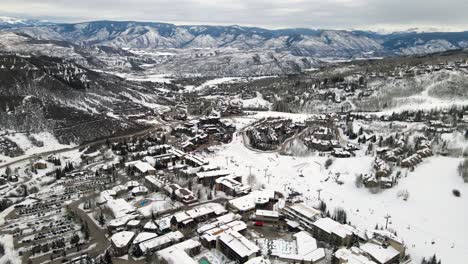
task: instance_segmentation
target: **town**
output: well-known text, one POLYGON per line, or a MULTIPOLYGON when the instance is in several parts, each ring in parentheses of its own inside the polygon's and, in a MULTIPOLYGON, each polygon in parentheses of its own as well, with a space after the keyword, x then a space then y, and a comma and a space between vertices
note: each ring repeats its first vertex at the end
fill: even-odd
MULTIPOLYGON (((21 158, 26 153, 21 147, 27 140, 31 148, 44 148, 44 136, 2 131, 0 138, 0 154, 8 158, 0 168, 0 225, 1 251, 14 254, 24 263, 183 263, 222 264, 237 263, 260 264, 276 263, 339 264, 406 264, 429 260, 437 262, 438 252, 434 245, 443 244, 447 252, 465 249, 453 240, 442 238, 439 232, 410 224, 400 215, 391 215, 381 205, 393 201, 397 208, 413 208, 422 206, 412 204, 413 190, 423 188, 418 185, 431 181, 428 170, 442 169, 430 162, 449 161, 458 180, 468 181, 468 106, 454 104, 445 108, 390 110, 396 102, 381 91, 379 80, 402 82, 433 74, 466 74, 468 69, 466 59, 445 62, 417 59, 396 65, 371 61, 364 66, 359 62, 339 64, 349 71, 339 71, 332 66, 295 76, 280 76, 245 79, 237 83, 222 83, 199 90, 185 90, 178 85, 199 82, 198 78, 182 80, 166 86, 161 96, 177 102, 162 109, 122 105, 122 111, 99 113, 107 118, 127 118, 150 127, 142 133, 112 137, 62 150, 51 150, 21 158), (364 201, 375 199, 379 204, 368 204, 364 201), (309 108, 310 114, 296 110, 309 108), (388 198, 395 191, 396 197, 388 198)), ((445 199, 458 204, 466 188, 450 184, 443 189, 445 199)))

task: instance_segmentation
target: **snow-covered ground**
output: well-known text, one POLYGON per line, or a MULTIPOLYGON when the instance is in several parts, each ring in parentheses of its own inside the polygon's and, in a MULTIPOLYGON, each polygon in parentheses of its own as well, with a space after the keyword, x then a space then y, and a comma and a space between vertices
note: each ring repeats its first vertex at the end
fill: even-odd
POLYGON ((260 93, 257 93, 256 97, 249 99, 241 100, 244 108, 255 109, 270 109, 272 104, 271 102, 266 101, 260 93))
MULTIPOLYGON (((262 153, 250 150, 244 147, 241 136, 236 136, 232 143, 218 147, 217 152, 205 158, 213 163, 243 175, 246 181, 251 165, 257 181, 254 186, 263 186, 284 192, 294 190, 303 193, 311 205, 317 204, 318 189, 322 189, 321 197, 327 204, 331 212, 338 206, 347 210, 349 218, 352 224, 364 229, 373 229, 375 225, 384 226, 387 213, 392 217, 388 228, 394 229, 406 242, 409 252, 419 264, 421 257, 428 257, 435 253, 442 258, 443 263, 457 263, 468 258, 468 241, 464 238, 468 231, 468 226, 465 222, 468 218, 467 206, 468 202, 468 186, 457 174, 457 166, 462 159, 436 156, 427 159, 405 178, 401 179, 396 187, 377 194, 371 194, 368 189, 355 187, 356 174, 369 172, 373 161, 373 157, 360 157, 336 160, 328 171, 323 167, 326 157, 311 156, 303 157, 281 156, 275 153, 262 153), (402 190, 409 191, 409 201, 404 201, 396 195, 402 190), (458 189, 462 195, 458 198, 452 194, 452 189, 458 189), (338 173, 343 184, 339 185, 334 179, 338 173), (227 156, 230 162, 225 162, 227 156), (266 178, 264 169, 267 169, 266 178)), ((243 126, 253 119, 238 118, 238 126, 243 126)), ((266 112, 262 115, 271 115, 271 112, 266 112)))
POLYGON ((4 235, 0 235, 0 242, 4 247, 5 251, 5 255, 0 255, 0 264, 4 264, 8 263, 13 264, 20 264, 21 260, 19 256, 17 251, 14 250, 13 240, 13 236, 8 234, 4 235))
POLYGON ((9 139, 14 142, 24 151, 24 155, 17 157, 12 158, 6 156, 0 155, 0 165, 4 162, 9 162, 17 160, 29 155, 33 155, 39 153, 58 150, 68 148, 72 148, 76 146, 75 144, 66 145, 59 143, 55 136, 48 132, 42 132, 38 133, 28 135, 35 138, 35 139, 44 143, 43 147, 35 146, 25 133, 16 133, 5 136, 9 139))

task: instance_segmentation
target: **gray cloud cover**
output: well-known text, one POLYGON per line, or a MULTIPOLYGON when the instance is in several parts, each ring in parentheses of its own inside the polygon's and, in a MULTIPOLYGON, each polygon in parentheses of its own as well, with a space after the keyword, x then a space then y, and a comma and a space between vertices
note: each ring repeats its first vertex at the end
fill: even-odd
POLYGON ((77 22, 93 20, 126 20, 149 21, 162 21, 180 24, 236 24, 276 28, 293 27, 322 28, 391 28, 420 26, 468 29, 468 0, 447 0, 443 1, 427 0, 315 0, 170 0, 0 0, 0 13, 4 15, 36 18, 64 22, 77 22))

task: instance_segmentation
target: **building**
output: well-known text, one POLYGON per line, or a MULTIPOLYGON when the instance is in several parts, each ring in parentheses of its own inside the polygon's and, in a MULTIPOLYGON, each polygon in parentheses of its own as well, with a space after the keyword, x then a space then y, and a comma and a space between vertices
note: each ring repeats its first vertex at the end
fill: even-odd
POLYGON ((361 244, 360 249, 370 256, 373 261, 379 264, 396 264, 400 263, 400 252, 390 245, 384 243, 380 243, 374 240, 372 240, 362 245, 361 244))
POLYGON ((216 247, 219 236, 225 232, 231 231, 235 231, 241 233, 247 229, 247 226, 245 222, 238 220, 234 220, 223 224, 218 223, 214 226, 210 224, 203 226, 196 231, 201 234, 200 239, 201 243, 206 247, 211 249, 216 247))
POLYGON ((145 179, 144 184, 149 190, 154 192, 162 190, 164 187, 165 186, 169 184, 169 182, 165 177, 154 175, 148 175, 150 176, 146 176, 145 179))
POLYGON ((136 173, 138 173, 140 176, 155 175, 156 171, 156 169, 148 163, 146 162, 141 161, 134 164, 133 167, 136 173))
POLYGON ((232 210, 242 214, 252 212, 256 209, 272 210, 274 205, 276 204, 279 198, 279 194, 272 190, 257 190, 246 195, 230 200, 228 204, 232 210))
POLYGON ((184 235, 179 231, 174 231, 176 232, 172 232, 141 242, 139 245, 139 250, 140 248, 142 254, 151 254, 162 249, 177 243, 183 239, 184 235))
POLYGON ((132 241, 135 235, 135 233, 130 231, 122 231, 115 234, 111 237, 111 242, 112 248, 116 255, 121 256, 127 254, 132 241))
POLYGON ((326 242, 332 245, 339 246, 350 246, 354 241, 354 228, 350 226, 339 223, 329 218, 321 218, 313 223, 312 228, 312 233, 315 238, 321 241, 326 242))
POLYGON ((201 249, 201 245, 199 242, 192 239, 190 239, 174 245, 159 251, 156 254, 159 260, 158 264, 159 263, 164 264, 176 263, 191 264, 199 264, 192 257, 200 253, 201 249))
POLYGON ((219 178, 227 176, 231 174, 232 173, 228 170, 221 170, 217 169, 219 170, 214 170, 204 171, 196 173, 196 175, 198 182, 202 183, 206 186, 210 186, 214 185, 216 180, 219 178))
POLYGON ((244 185, 242 182, 241 177, 226 176, 221 178, 216 179, 216 183, 215 187, 217 191, 221 191, 230 196, 240 196, 247 195, 251 190, 251 186, 249 185, 244 185))
POLYGON ((46 169, 47 167, 47 162, 44 160, 39 160, 34 163, 34 168, 37 169, 46 169))
POLYGON ((273 256, 282 261, 290 263, 298 263, 311 264, 323 262, 321 261, 325 259, 326 254, 324 248, 318 248, 316 239, 312 237, 309 233, 305 231, 301 231, 293 235, 294 241, 294 251, 285 251, 281 249, 272 252, 272 256, 273 256))
POLYGON ((170 184, 163 187, 168 196, 172 197, 172 198, 185 204, 192 204, 197 202, 198 200, 197 196, 191 191, 187 188, 183 188, 177 184, 170 184))
POLYGON ((252 242, 239 233, 233 230, 227 230, 221 234, 218 238, 217 248, 226 256, 230 259, 237 262, 242 263, 246 262, 251 259, 260 255, 260 248, 252 242))
POLYGON ((273 223, 277 223, 279 221, 280 217, 280 215, 278 211, 262 210, 258 209, 252 216, 252 219, 259 222, 273 223))
POLYGON ((350 247, 352 248, 341 248, 336 251, 332 256, 332 264, 351 264, 349 263, 356 264, 377 264, 377 263, 371 260, 364 251, 359 248, 355 247, 350 247))
POLYGON ((189 210, 175 213, 171 219, 171 225, 172 229, 180 229, 191 228, 195 227, 198 222, 205 221, 213 217, 216 217, 224 214, 228 211, 220 204, 214 203, 208 203, 206 204, 200 205, 189 210))
POLYGON ((295 204, 285 207, 282 211, 283 214, 288 218, 297 222, 307 230, 312 230, 314 222, 321 217, 321 212, 318 210, 303 203, 295 203, 295 204))

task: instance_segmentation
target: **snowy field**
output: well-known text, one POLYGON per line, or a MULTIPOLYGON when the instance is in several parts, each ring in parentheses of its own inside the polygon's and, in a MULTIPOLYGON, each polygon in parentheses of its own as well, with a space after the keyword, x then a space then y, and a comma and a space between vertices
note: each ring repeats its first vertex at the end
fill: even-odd
MULTIPOLYGON (((462 263, 459 261, 468 259, 468 241, 464 238, 468 231, 466 221, 468 217, 468 186, 457 174, 457 167, 461 159, 435 156, 427 159, 405 178, 401 179, 397 186, 377 194, 371 194, 368 189, 355 187, 356 174, 370 172, 373 157, 360 157, 336 160, 329 170, 324 169, 325 157, 312 156, 304 157, 281 156, 275 153, 263 153, 249 150, 243 145, 241 136, 236 135, 232 143, 218 147, 216 153, 205 157, 213 163, 243 175, 246 181, 251 166, 256 178, 256 187, 263 186, 287 193, 292 190, 303 193, 310 205, 316 205, 318 197, 317 189, 322 189, 321 198, 327 203, 327 207, 332 213, 334 208, 341 207, 347 210, 349 219, 353 225, 363 229, 373 229, 376 225, 385 226, 384 216, 388 214, 392 217, 389 226, 404 240, 413 259, 419 264, 421 257, 429 257, 435 253, 442 258, 443 263, 462 263), (404 201, 396 195, 402 190, 409 191, 409 201, 404 201), (452 194, 452 189, 458 189, 462 194, 459 199, 452 194), (334 179, 338 173, 343 184, 339 185, 334 179)), ((245 126, 253 118, 234 119, 239 127, 245 126)), ((270 111, 255 117, 273 115, 270 111)), ((292 115, 295 119, 300 117, 292 115)))

